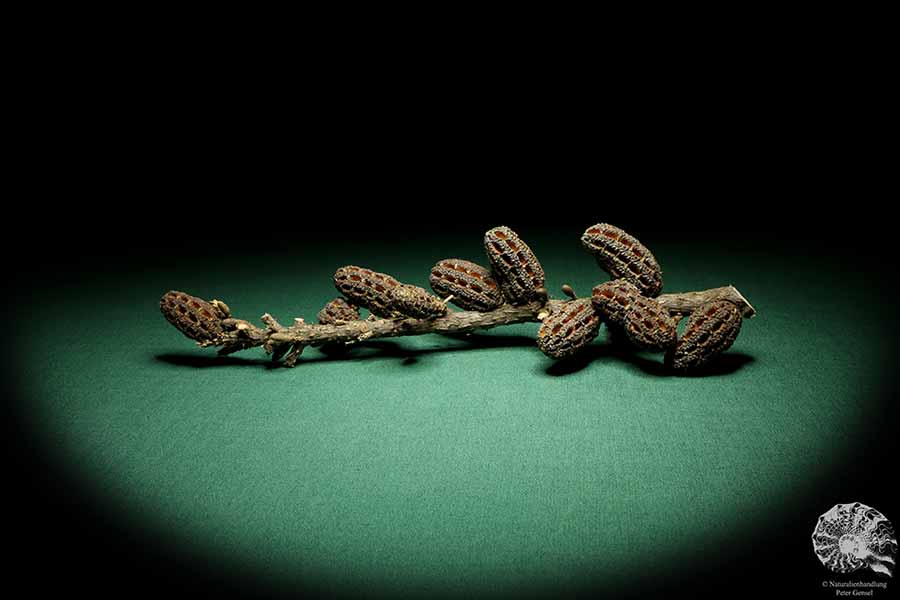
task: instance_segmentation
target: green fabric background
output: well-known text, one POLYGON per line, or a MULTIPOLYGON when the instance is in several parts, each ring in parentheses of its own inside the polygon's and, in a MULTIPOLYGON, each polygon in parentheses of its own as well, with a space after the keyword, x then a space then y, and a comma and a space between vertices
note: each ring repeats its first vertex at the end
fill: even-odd
MULTIPOLYGON (((227 301, 237 316, 254 320, 265 311, 288 323, 294 315, 310 319, 335 293, 329 279, 337 266, 361 264, 426 287, 429 266, 450 255, 482 262, 479 234, 468 241, 449 236, 386 242, 376 248, 354 243, 289 252, 251 252, 243 256, 206 251, 196 256, 104 273, 60 282, 55 293, 32 299, 32 310, 20 320, 21 381, 36 442, 81 479, 103 506, 160 541, 198 552, 223 569, 240 569, 256 580, 276 584, 312 580, 334 590, 477 593, 564 587, 591 578, 616 584, 638 579, 648 563, 683 569, 699 559, 698 548, 724 548, 818 479, 871 426, 869 405, 878 394, 892 349, 891 309, 851 265, 801 252, 778 256, 747 242, 648 242, 665 269, 666 292, 735 284, 760 312, 748 322, 730 353, 705 377, 662 377, 657 355, 614 356, 601 333, 585 360, 560 369, 533 347, 534 323, 477 334, 472 343, 435 336, 377 341, 339 360, 309 348, 297 369, 271 369, 259 349, 221 360, 183 338, 158 314, 158 298, 170 288, 227 301)), ((582 296, 606 277, 578 246, 578 231, 568 238, 521 232, 542 261, 553 293, 566 281, 582 296)))

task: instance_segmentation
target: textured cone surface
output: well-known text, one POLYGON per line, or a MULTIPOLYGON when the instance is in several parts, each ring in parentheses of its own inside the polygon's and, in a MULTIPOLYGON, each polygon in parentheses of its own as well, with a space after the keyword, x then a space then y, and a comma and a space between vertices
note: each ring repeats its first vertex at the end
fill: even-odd
POLYGON ((632 283, 623 279, 617 279, 595 286, 592 291, 592 302, 595 310, 607 324, 624 327, 626 314, 633 303, 641 296, 638 288, 632 283))
POLYGON ((626 279, 636 285, 644 296, 654 297, 660 294, 663 288, 662 271, 653 254, 633 236, 612 225, 600 223, 589 228, 582 235, 582 245, 594 255, 599 265, 614 278, 626 279))
POLYGON ((160 301, 160 309, 165 318, 183 334, 187 337, 198 342, 205 342, 212 341, 222 333, 219 311, 207 301, 179 291, 170 291, 163 295, 160 301))
POLYGON ((721 300, 704 304, 692 313, 683 334, 676 344, 667 354, 666 361, 673 369, 688 369, 700 367, 731 347, 740 332, 743 320, 740 310, 731 302, 721 300))
POLYGON ((497 282, 493 277, 490 270, 475 263, 459 259, 446 259, 437 263, 431 270, 430 283, 432 290, 439 296, 444 298, 453 295, 452 302, 464 310, 486 312, 498 308, 504 301, 502 292, 497 282))
POLYGON ((392 288, 390 293, 391 301, 391 308, 405 316, 422 319, 430 319, 442 316, 447 312, 447 305, 423 288, 407 284, 402 284, 392 288))
MULTIPOLYGON (((318 314, 318 320, 319 324, 334 325, 360 320, 360 314, 357 307, 349 303, 346 299, 341 297, 331 300, 318 314)), ((327 355, 343 355, 349 352, 350 346, 343 343, 326 343, 319 347, 320 351, 327 355)))
POLYGON ((590 343, 597 335, 599 329, 600 319, 592 308, 590 299, 580 299, 568 302, 545 318, 539 330, 537 341, 538 346, 545 355, 555 359, 561 359, 571 356, 590 343))
POLYGON ((535 299, 537 289, 544 287, 545 280, 543 268, 534 254, 525 242, 521 240, 517 234, 507 227, 499 226, 486 232, 484 240, 485 249, 502 290, 510 304, 523 304, 535 299))
POLYGON ((390 307, 390 290, 394 287, 400 285, 398 281, 389 275, 352 265, 339 268, 334 275, 335 288, 353 304, 367 308, 372 314, 382 317, 390 317, 393 313, 390 307))
POLYGON ((663 351, 671 347, 675 344, 677 336, 677 323, 659 303, 652 299, 641 296, 636 296, 626 313, 624 321, 624 331, 632 345, 641 349, 651 351, 663 351))
POLYGON ((332 325, 360 320, 360 315, 359 310, 345 299, 340 297, 332 300, 318 313, 318 322, 321 324, 332 325))

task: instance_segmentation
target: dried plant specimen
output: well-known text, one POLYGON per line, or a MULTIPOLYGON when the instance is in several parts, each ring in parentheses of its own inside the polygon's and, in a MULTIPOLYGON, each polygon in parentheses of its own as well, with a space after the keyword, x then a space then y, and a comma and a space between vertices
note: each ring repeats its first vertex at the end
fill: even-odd
POLYGON ((583 247, 594 255, 599 265, 614 278, 626 279, 638 287, 642 295, 654 297, 660 294, 663 287, 662 272, 658 262, 650 251, 634 237, 617 227, 607 224, 601 223, 586 229, 581 239, 583 247))
POLYGON ((659 303, 652 299, 637 295, 633 299, 625 314, 624 323, 624 331, 631 344, 640 349, 651 351, 663 351, 671 347, 676 342, 677 330, 677 323, 659 303))
POLYGON ((654 350, 668 349, 665 362, 679 370, 701 365, 730 346, 739 332, 742 318, 753 318, 755 310, 734 286, 646 297, 659 291, 662 282, 654 259, 645 248, 619 229, 603 224, 590 228, 583 238, 593 250, 604 255, 600 263, 612 265, 609 271, 623 276, 595 287, 590 298, 579 298, 568 283, 561 288, 570 301, 550 298, 546 289, 543 269, 529 247, 508 227, 495 227, 484 235, 484 246, 491 260, 492 270, 464 260, 448 259, 438 262, 431 270, 429 282, 442 299, 419 287, 399 282, 389 275, 352 265, 341 267, 334 274, 333 282, 343 297, 332 300, 318 314, 319 323, 309 323, 297 316, 289 326, 282 325, 268 312, 261 317, 262 327, 232 316, 228 305, 218 300, 206 301, 176 290, 165 293, 159 302, 164 318, 201 347, 217 346, 220 356, 260 346, 276 361, 293 368, 307 346, 319 347, 326 352, 343 353, 366 340, 437 333, 456 335, 506 325, 541 322, 536 345, 552 359, 569 357, 589 344, 596 336, 601 322, 628 345, 654 350), (676 342, 673 334, 675 318, 692 315, 684 335, 676 342), (464 311, 449 311, 446 304, 453 299, 464 311), (367 308, 372 315, 362 320, 358 309, 367 308))
POLYGON ((624 327, 625 323, 625 317, 629 309, 636 299, 640 297, 640 292, 634 284, 624 279, 617 279, 595 286, 592 291, 592 300, 594 308, 606 324, 624 327))
POLYGON ((452 296, 452 302, 464 310, 487 312, 498 308, 505 300, 497 282, 493 277, 490 270, 475 263, 459 259, 446 259, 439 262, 432 268, 430 276, 430 284, 433 291, 439 296, 444 297, 452 296))
POLYGON ((484 238, 484 246, 504 295, 510 303, 516 305, 530 302, 540 297, 545 281, 544 271, 540 263, 530 248, 514 231, 504 226, 498 226, 487 231, 484 238))
POLYGON ((731 347, 740 332, 743 320, 741 312, 735 304, 726 300, 718 300, 703 305, 691 314, 684 332, 673 348, 667 353, 666 361, 672 368, 681 370, 700 367, 731 347))
POLYGON ((210 342, 216 340, 222 332, 222 319, 229 317, 226 305, 224 309, 204 300, 179 291, 170 291, 163 295, 160 301, 160 310, 167 320, 187 337, 198 342, 210 342))
POLYGON ((337 325, 361 319, 358 308, 350 303, 341 296, 332 300, 321 309, 317 316, 319 324, 337 325))
POLYGON ((396 279, 388 275, 353 265, 338 268, 334 275, 335 288, 355 305, 365 307, 374 315, 384 317, 392 317, 394 312, 391 308, 390 290, 400 284, 396 279))
POLYGON ((390 289, 390 308, 404 316, 422 319, 433 319, 444 315, 447 311, 446 304, 423 288, 408 284, 401 284, 390 289))
POLYGON ((600 320, 592 307, 591 300, 586 298, 566 302, 562 304, 555 310, 545 317, 539 330, 537 340, 538 347, 546 355, 555 359, 561 359, 571 356, 589 344, 597 336, 600 320))

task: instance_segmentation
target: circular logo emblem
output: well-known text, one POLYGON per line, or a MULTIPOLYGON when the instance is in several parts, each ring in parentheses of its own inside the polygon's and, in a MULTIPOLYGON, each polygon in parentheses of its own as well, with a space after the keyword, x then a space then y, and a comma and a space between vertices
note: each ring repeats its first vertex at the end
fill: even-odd
POLYGON ((812 536, 813 548, 820 561, 830 570, 840 573, 848 573, 864 568, 868 568, 875 572, 891 576, 894 567, 898 544, 891 522, 878 511, 857 501, 851 504, 838 504, 819 517, 812 536))

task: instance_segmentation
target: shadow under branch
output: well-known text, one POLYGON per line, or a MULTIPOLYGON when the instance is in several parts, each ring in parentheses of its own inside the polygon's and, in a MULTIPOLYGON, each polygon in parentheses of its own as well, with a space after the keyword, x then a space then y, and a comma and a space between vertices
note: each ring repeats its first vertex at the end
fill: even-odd
MULTIPOLYGON (((433 354, 475 351, 482 349, 525 347, 535 348, 535 341, 531 337, 519 335, 488 335, 472 333, 443 336, 460 342, 438 347, 417 349, 408 347, 397 341, 379 340, 364 342, 349 348, 320 348, 320 352, 308 357, 304 356, 298 364, 324 363, 338 361, 359 361, 379 359, 400 359, 403 366, 411 366, 419 363, 418 358, 433 354)), ((647 356, 620 344, 608 340, 604 342, 595 342, 571 358, 550 362, 549 366, 540 367, 545 374, 556 377, 569 375, 581 371, 591 364, 612 359, 624 362, 650 376, 706 377, 732 374, 755 361, 754 357, 741 353, 725 353, 703 367, 686 373, 675 372, 664 365, 661 355, 647 356)), ((250 358, 189 353, 162 353, 154 356, 155 361, 179 367, 203 368, 237 366, 264 366, 268 368, 284 368, 280 363, 276 363, 266 358, 250 358)))

